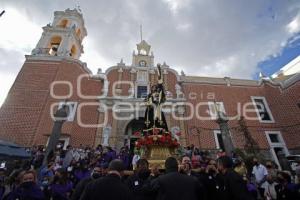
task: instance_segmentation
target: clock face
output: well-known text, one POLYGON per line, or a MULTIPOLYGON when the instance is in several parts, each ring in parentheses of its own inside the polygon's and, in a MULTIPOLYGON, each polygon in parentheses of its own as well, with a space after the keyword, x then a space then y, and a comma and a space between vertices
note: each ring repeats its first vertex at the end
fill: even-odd
POLYGON ((139 66, 144 67, 146 66, 146 61, 142 60, 139 62, 139 66))

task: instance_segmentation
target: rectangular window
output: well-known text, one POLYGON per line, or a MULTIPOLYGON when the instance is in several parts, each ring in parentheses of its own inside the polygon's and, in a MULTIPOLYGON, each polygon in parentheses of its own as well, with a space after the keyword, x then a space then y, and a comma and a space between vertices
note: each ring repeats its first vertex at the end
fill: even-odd
POLYGON ((289 153, 285 143, 281 134, 280 131, 265 131, 268 143, 269 143, 270 149, 271 154, 274 160, 277 164, 279 166, 283 163, 280 163, 280 156, 282 156, 283 154, 284 157, 288 155, 289 153))
POLYGON ((268 134, 270 135, 268 135, 270 139, 271 143, 280 143, 280 140, 278 134, 270 133, 268 134))
POLYGON ((147 88, 147 86, 137 86, 137 98, 146 98, 148 93, 147 88))
POLYGON ((214 130, 214 135, 216 147, 218 149, 222 149, 223 151, 225 150, 224 145, 223 139, 221 133, 221 131, 219 130, 214 130))
POLYGON ((218 111, 224 114, 226 113, 225 110, 223 102, 208 102, 209 112, 210 115, 212 119, 217 119, 218 114, 217 111, 218 110, 220 110, 218 111))
POLYGON ((148 72, 146 71, 139 70, 137 73, 137 82, 142 83, 148 83, 148 72))
POLYGON ((59 105, 58 109, 60 109, 63 105, 67 105, 67 109, 68 113, 67 121, 74 121, 75 116, 77 107, 77 104, 79 103, 75 102, 60 102, 59 105))
POLYGON ((251 97, 256 110, 257 114, 258 117, 260 122, 269 122, 273 123, 274 121, 273 117, 270 110, 266 100, 265 97, 251 97))
MULTIPOLYGON (((58 147, 59 145, 61 149, 62 148, 64 150, 66 150, 68 145, 69 145, 70 141, 70 137, 68 136, 61 136, 59 139, 57 146, 58 147)), ((50 138, 49 136, 47 140, 46 146, 48 146, 48 145, 50 138)))

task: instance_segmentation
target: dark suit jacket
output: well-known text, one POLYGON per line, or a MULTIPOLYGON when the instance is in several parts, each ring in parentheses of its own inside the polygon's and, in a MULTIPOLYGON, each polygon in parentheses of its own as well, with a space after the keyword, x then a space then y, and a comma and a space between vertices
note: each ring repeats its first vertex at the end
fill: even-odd
POLYGON ((228 170, 224 175, 223 177, 224 179, 224 185, 221 192, 222 192, 223 200, 253 200, 252 196, 251 195, 248 191, 245 183, 242 178, 239 174, 232 170, 228 170))
POLYGON ((121 180, 119 176, 112 174, 110 174, 106 176, 98 179, 94 181, 89 184, 88 185, 80 199, 81 200, 132 200, 131 195, 129 189, 125 184, 121 182, 121 180))
POLYGON ((154 193, 156 193, 156 199, 159 200, 200 200, 201 198, 201 187, 200 183, 197 179, 197 178, 176 172, 170 172, 168 173, 160 176, 156 179, 153 180, 151 184, 151 188, 154 193))
POLYGON ((82 180, 77 184, 75 189, 72 195, 72 196, 71 200, 79 200, 82 195, 88 184, 92 182, 94 179, 91 177, 87 177, 89 178, 86 178, 82 180))
POLYGON ((147 193, 146 189, 145 191, 144 189, 145 185, 148 185, 150 181, 148 177, 150 176, 141 177, 139 174, 136 173, 130 176, 126 179, 126 183, 130 190, 133 196, 133 199, 131 200, 154 200, 155 198, 151 193, 147 193))

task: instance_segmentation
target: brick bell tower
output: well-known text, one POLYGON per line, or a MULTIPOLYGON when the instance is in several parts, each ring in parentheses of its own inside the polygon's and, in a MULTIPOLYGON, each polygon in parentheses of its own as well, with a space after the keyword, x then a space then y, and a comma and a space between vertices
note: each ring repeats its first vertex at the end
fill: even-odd
POLYGON ((41 37, 37 45, 32 51, 32 55, 47 55, 54 56, 71 57, 75 59, 79 59, 79 58, 83 52, 82 39, 88 34, 84 26, 84 22, 81 14, 76 9, 72 10, 68 9, 65 11, 56 11, 54 14, 54 19, 52 25, 47 23, 47 26, 43 27, 43 32, 41 37))
MULTIPOLYGON (((92 72, 86 67, 86 63, 81 62, 79 59, 83 51, 82 41, 87 34, 82 15, 77 9, 67 9, 64 11, 58 11, 54 12, 54 20, 43 28, 43 32, 41 37, 36 46, 32 51, 31 55, 25 55, 26 59, 11 88, 5 101, 0 110, 0 139, 11 141, 28 147, 34 145, 46 144, 52 129, 53 121, 50 114, 54 104, 59 105, 67 99, 70 105, 72 116, 68 117, 68 121, 64 125, 62 132, 65 142, 73 144, 93 144, 96 130, 94 129, 85 130, 85 135, 81 136, 82 129, 76 122, 76 108, 81 100, 76 93, 77 85, 77 79, 81 74, 88 75, 92 72), (53 83, 57 83, 54 87, 53 83)), ((81 84, 81 91, 87 92, 93 94, 100 94, 101 85, 101 81, 97 80, 90 80, 89 83, 81 84)), ((89 118, 97 120, 98 116, 97 109, 92 109, 95 111, 89 111, 89 118)))

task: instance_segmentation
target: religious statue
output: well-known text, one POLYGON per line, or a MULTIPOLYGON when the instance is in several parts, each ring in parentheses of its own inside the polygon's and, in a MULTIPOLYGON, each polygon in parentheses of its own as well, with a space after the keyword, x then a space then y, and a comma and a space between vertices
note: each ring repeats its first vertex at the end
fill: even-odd
POLYGON ((183 92, 181 90, 181 86, 178 84, 176 84, 175 87, 176 93, 176 97, 179 98, 183 97, 183 92))
POLYGON ((155 130, 159 129, 162 131, 168 131, 168 129, 164 114, 162 111, 162 104, 165 102, 166 98, 163 82, 163 76, 162 76, 160 64, 157 65, 158 73, 158 84, 154 85, 151 86, 151 90, 150 94, 148 94, 145 100, 146 104, 145 120, 144 133, 149 134, 154 134, 155 130))
POLYGON ((162 108, 163 104, 166 100, 166 94, 165 89, 163 83, 163 78, 160 64, 157 65, 158 75, 158 83, 152 86, 151 89, 150 94, 148 94, 145 100, 146 104, 145 118, 143 130, 142 137, 138 139, 135 143, 136 149, 140 152, 141 156, 146 158, 148 160, 150 168, 155 166, 160 169, 164 169, 164 164, 166 159, 171 156, 176 156, 177 149, 180 145, 178 139, 168 131, 168 127, 162 108))
POLYGON ((109 125, 107 125, 107 126, 103 128, 103 141, 102 145, 105 146, 109 146, 109 139, 111 132, 112 127, 109 125))
POLYGON ((128 98, 133 98, 134 96, 134 88, 132 87, 131 86, 128 90, 128 98))
POLYGON ((175 126, 171 128, 171 133, 174 138, 178 140, 179 140, 180 128, 177 126, 175 126))

